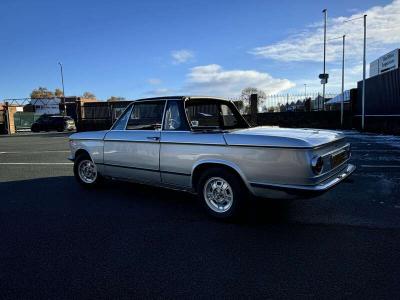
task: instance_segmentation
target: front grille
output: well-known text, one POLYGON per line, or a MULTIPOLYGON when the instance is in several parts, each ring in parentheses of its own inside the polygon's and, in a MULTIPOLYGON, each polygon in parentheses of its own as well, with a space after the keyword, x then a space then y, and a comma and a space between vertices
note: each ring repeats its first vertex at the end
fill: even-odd
POLYGON ((349 151, 347 150, 342 150, 341 152, 335 153, 331 155, 331 169, 332 169, 340 165, 344 162, 349 158, 349 151))

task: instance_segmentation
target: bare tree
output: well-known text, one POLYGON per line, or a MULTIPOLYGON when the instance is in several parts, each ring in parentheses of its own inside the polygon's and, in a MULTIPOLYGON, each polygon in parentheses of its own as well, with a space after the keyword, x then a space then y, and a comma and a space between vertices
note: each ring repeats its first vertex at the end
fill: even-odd
POLYGON ((244 89, 243 89, 241 93, 241 98, 244 100, 249 100, 251 94, 257 94, 259 99, 266 99, 266 93, 263 91, 257 88, 252 87, 248 87, 244 89))
POLYGON ((58 88, 56 88, 54 93, 55 97, 63 97, 64 96, 62 90, 58 88))
POLYGON ((84 91, 83 98, 96 99, 96 98, 95 94, 94 94, 90 92, 86 91, 85 93, 84 91))
POLYGON ((111 97, 107 99, 107 103, 108 102, 122 101, 126 100, 124 97, 111 96, 111 97))
POLYGON ((40 87, 36 89, 35 89, 31 92, 30 97, 34 99, 47 98, 52 98, 54 97, 54 93, 53 92, 48 90, 48 89, 44 87, 40 87))
POLYGON ((266 99, 266 93, 263 91, 259 89, 252 87, 248 87, 244 89, 243 89, 241 93, 240 99, 240 105, 239 103, 236 105, 241 107, 239 109, 242 114, 249 114, 250 112, 250 102, 249 102, 251 94, 256 94, 258 95, 258 99, 262 100, 266 99))

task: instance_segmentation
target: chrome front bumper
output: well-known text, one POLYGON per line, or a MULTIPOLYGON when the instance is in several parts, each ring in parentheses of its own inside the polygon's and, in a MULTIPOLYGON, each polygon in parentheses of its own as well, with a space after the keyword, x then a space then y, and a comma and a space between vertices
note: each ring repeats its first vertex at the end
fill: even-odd
POLYGON ((355 171, 356 167, 351 164, 347 164, 342 170, 320 183, 316 185, 297 185, 275 184, 254 183, 250 183, 251 188, 253 189, 253 193, 257 196, 263 197, 280 198, 297 198, 295 196, 306 196, 304 197, 316 196, 325 192, 332 188, 338 184, 345 179, 355 171), (289 196, 291 197, 285 197, 285 195, 289 196))

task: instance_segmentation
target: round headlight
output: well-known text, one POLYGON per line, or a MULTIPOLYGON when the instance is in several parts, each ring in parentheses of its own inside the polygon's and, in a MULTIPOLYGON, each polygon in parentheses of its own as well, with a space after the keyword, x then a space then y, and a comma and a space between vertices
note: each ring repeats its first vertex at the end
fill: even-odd
POLYGON ((323 166, 323 160, 321 156, 317 156, 319 157, 314 157, 311 162, 311 167, 314 173, 318 175, 319 174, 322 172, 323 166))

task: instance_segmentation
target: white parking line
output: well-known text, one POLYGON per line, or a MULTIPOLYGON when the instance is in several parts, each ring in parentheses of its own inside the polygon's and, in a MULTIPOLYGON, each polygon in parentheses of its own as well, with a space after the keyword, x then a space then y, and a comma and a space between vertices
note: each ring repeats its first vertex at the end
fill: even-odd
POLYGON ((0 163, 0 165, 73 165, 73 163, 66 162, 64 163, 57 162, 53 163, 47 162, 8 162, 4 163, 0 163))
POLYGON ((25 151, 14 151, 0 152, 0 154, 32 154, 49 153, 68 153, 71 151, 65 150, 46 150, 42 151, 33 151, 29 152, 25 151))

